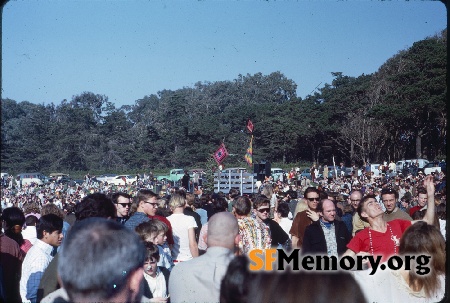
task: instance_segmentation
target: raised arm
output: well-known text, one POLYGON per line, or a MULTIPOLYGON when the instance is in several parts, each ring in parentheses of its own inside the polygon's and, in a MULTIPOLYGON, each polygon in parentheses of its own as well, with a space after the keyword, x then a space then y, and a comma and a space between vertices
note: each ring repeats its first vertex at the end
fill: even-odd
MULTIPOLYGON (((426 223, 432 225, 434 224, 435 216, 435 192, 434 177, 431 175, 427 175, 424 180, 424 187, 426 188, 427 192, 427 207, 426 212, 424 216, 423 221, 428 222, 426 223)), ((414 220, 416 221, 412 221, 412 223, 415 223, 421 220, 414 220)))

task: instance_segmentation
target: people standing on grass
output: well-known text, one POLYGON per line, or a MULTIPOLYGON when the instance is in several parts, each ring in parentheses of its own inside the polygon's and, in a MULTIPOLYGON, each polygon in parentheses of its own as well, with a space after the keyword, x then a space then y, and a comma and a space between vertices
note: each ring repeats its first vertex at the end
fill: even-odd
MULTIPOLYGON (((351 250, 355 249, 354 253, 376 254, 381 254, 384 262, 388 256, 395 255, 401 256, 408 244, 414 243, 409 236, 403 239, 403 236, 408 235, 408 230, 420 225, 420 230, 427 230, 423 234, 428 235, 427 240, 431 241, 430 247, 436 247, 440 243, 434 235, 434 231, 429 229, 429 216, 434 213, 433 206, 437 204, 432 201, 436 198, 439 203, 445 202, 445 193, 441 187, 440 192, 432 186, 435 184, 442 184, 440 180, 435 180, 431 177, 427 177, 424 182, 419 181, 423 178, 419 174, 415 177, 403 178, 399 177, 393 178, 373 178, 373 182, 353 176, 358 182, 358 186, 362 191, 355 190, 356 185, 352 188, 349 179, 345 178, 341 180, 330 180, 330 183, 320 182, 321 191, 315 188, 306 192, 306 187, 299 184, 293 184, 286 186, 282 182, 279 186, 281 189, 279 194, 274 194, 280 204, 275 210, 281 214, 279 219, 288 220, 292 225, 290 230, 296 226, 295 232, 298 233, 301 222, 305 223, 306 218, 310 220, 312 225, 306 224, 302 241, 305 242, 305 234, 310 247, 316 247, 318 236, 318 232, 323 229, 323 236, 327 249, 326 254, 328 254, 328 244, 331 243, 330 247, 334 248, 334 243, 330 242, 332 233, 326 234, 327 229, 343 224, 338 223, 337 219, 332 220, 328 217, 322 222, 320 218, 324 217, 320 210, 314 207, 325 192, 336 192, 336 201, 343 201, 344 207, 355 207, 353 218, 357 215, 363 223, 356 231, 352 241, 361 241, 361 250, 357 249, 354 243, 348 246, 351 250), (418 211, 426 221, 421 223, 413 221, 408 224, 402 221, 400 225, 395 222, 397 218, 388 218, 393 216, 397 216, 399 212, 405 212, 398 206, 400 202, 395 192, 405 188, 410 188, 411 196, 411 205, 413 208, 416 203, 421 207, 418 211), (289 207, 285 202, 281 202, 283 194, 286 196, 291 190, 298 194, 299 199, 306 199, 306 203, 302 202, 296 203, 299 207, 304 205, 308 206, 310 217, 306 214, 305 220, 291 220, 282 215, 281 212, 289 213, 289 207), (419 186, 424 186, 427 191, 425 199, 419 196, 421 191, 419 186), (370 193, 376 193, 378 191, 382 194, 379 202, 375 196, 370 196, 370 193), (309 226, 319 226, 319 229, 315 229, 309 226), (380 246, 387 247, 385 252, 380 246), (382 210, 382 206, 386 207, 386 211, 382 210), (421 200, 427 201, 422 205, 421 200), (372 237, 372 244, 370 244, 370 237, 372 237), (286 187, 289 191, 283 192, 286 187), (370 226, 365 228, 364 223, 370 226), (386 225, 379 219, 382 218, 386 225), (323 227, 318 223, 323 223, 323 227), (427 205, 430 203, 434 205, 427 205)), ((190 230, 195 230, 194 224, 187 225, 179 224, 183 219, 178 219, 183 212, 184 208, 184 197, 183 192, 173 191, 169 199, 170 203, 166 203, 164 199, 149 197, 140 200, 153 209, 155 214, 152 212, 143 212, 143 216, 149 219, 147 223, 151 225, 161 223, 154 220, 157 217, 156 212, 162 216, 161 220, 167 220, 171 225, 175 225, 174 234, 179 247, 173 247, 178 251, 177 264, 174 268, 182 264, 186 264, 187 269, 190 261, 195 267, 198 251, 194 245, 197 244, 194 235, 194 241, 190 241, 190 230), (166 204, 170 204, 171 210, 169 213, 159 212, 166 204), (183 257, 182 249, 187 255, 190 254, 188 258, 183 257)), ((265 249, 273 247, 271 238, 270 228, 263 227, 258 220, 248 215, 253 208, 256 215, 263 222, 266 218, 263 216, 269 212, 265 209, 271 206, 270 202, 266 201, 258 205, 256 195, 250 198, 243 196, 234 197, 233 202, 229 204, 232 208, 237 217, 239 237, 236 239, 237 245, 233 244, 233 249, 229 248, 230 252, 238 251, 241 247, 241 254, 247 255, 251 248, 260 248, 265 249), (241 223, 248 220, 253 220, 254 225, 241 223), (244 208, 248 205, 249 213, 245 212, 244 208), (252 234, 256 235, 254 240, 252 234), (258 247, 257 243, 261 243, 258 247)), ((403 288, 410 294, 417 295, 425 301, 430 301, 440 294, 441 288, 440 280, 443 274, 439 271, 438 264, 431 264, 436 272, 437 279, 425 280, 421 282, 413 277, 409 277, 401 270, 388 272, 392 276, 384 280, 398 283, 403 286, 407 285, 410 288, 403 288)), ((41 192, 30 194, 28 187, 23 189, 17 194, 13 194, 8 190, 2 192, 2 205, 6 205, 6 196, 9 204, 20 205, 28 212, 30 208, 34 208, 28 215, 39 214, 42 204, 52 203, 48 200, 56 195, 44 187, 41 192)), ((82 196, 86 196, 87 192, 83 192, 83 187, 76 189, 70 194, 61 187, 59 191, 59 196, 64 208, 64 204, 77 205, 81 204, 78 200, 82 196)), ((147 276, 150 288, 153 290, 155 285, 161 285, 157 281, 158 274, 154 275, 157 270, 158 263, 154 268, 156 257, 154 256, 147 260, 149 264, 144 264, 142 275, 144 280, 145 269, 148 268, 147 276)), ((164 241, 164 237, 158 228, 156 233, 150 233, 151 242, 158 247, 164 241), (162 237, 161 242, 157 237, 162 237)), ((445 226, 446 219, 445 212, 445 203, 439 206, 438 218, 441 225, 445 226)), ((138 202, 137 196, 146 192, 130 186, 130 200, 136 199, 138 202)), ((220 198, 223 194, 218 192, 211 201, 219 201, 223 204, 221 209, 224 214, 229 213, 224 210, 227 205, 226 201, 220 198)), ((112 208, 114 214, 107 216, 116 221, 116 219, 118 209, 116 204, 116 208, 112 208)), ((171 278, 175 281, 179 280, 178 274, 179 270, 171 273, 171 278)), ((208 285, 209 282, 213 283, 214 279, 208 277, 208 282, 200 280, 201 285, 208 285)), ((305 253, 309 253, 309 248, 304 250, 305 244, 297 247, 305 253)), ((168 244, 165 253, 168 249, 171 257, 174 250, 168 244)), ((252 281, 252 287, 258 286, 260 282, 252 281)), ((158 248, 157 252, 160 260, 162 255, 161 250, 158 248)), ((329 206, 334 204, 329 202, 323 211, 327 211, 329 206)), ((160 298, 175 301, 170 293, 169 299, 162 297, 160 298)), ((205 192, 203 197, 212 197, 209 193, 205 192)), ((350 227, 355 228, 354 223, 349 221, 350 227)), ((123 190, 123 187, 107 190, 123 190)), ((101 190, 105 188, 101 186, 94 190, 101 190)), ((7 239, 2 235, 2 245, 4 244, 3 239, 7 239)), ((207 246, 206 255, 211 247, 207 246)), ((209 271, 213 265, 207 265, 209 271)), ((410 235, 418 235, 417 231, 410 235)), ((207 243, 209 237, 204 237, 207 243)), ((20 257, 17 255, 16 259, 20 261, 20 257)), ((366 293, 366 289, 363 284, 364 293, 366 293)), ((24 267, 30 269, 29 264, 24 267)), ((194 281, 191 285, 186 285, 194 287, 194 281)), ((35 300, 31 297, 27 301, 35 300)), ((372 295, 368 290, 367 295, 372 295)), ((210 220, 214 217, 210 214, 210 220)), ((297 236, 297 244, 298 246, 299 240, 297 236)), ((412 250, 406 250, 407 254, 412 250)), ((174 282, 175 285, 182 282, 174 282)), ((209 253, 213 254, 214 249, 209 253)), ((59 185, 55 185, 56 190, 59 185)), ((406 192, 402 190, 404 196, 406 192)), ((189 268, 187 272, 192 272, 189 268)), ((376 289, 373 285, 371 289, 376 289)), ((52 251, 49 256, 52 257, 52 251)), ((318 249, 323 252, 322 248, 318 249)), ((166 231, 163 227, 162 231, 166 231)), ((17 280, 17 288, 19 283, 17 280)), ((414 302, 413 298, 410 302, 414 302)), ((41 302, 49 302, 45 300, 41 302)))

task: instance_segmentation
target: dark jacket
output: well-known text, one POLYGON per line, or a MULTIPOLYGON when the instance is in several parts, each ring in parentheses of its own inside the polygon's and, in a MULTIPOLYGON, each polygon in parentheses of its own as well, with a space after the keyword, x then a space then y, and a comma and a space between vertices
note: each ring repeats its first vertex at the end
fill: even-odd
POLYGON ((265 220, 262 221, 269 226, 271 238, 271 245, 276 248, 280 245, 287 249, 291 247, 291 242, 289 236, 281 227, 277 222, 269 218, 265 220))
MULTIPOLYGON (((314 222, 310 225, 306 227, 302 247, 302 254, 322 254, 326 255, 328 251, 324 233, 319 221, 319 220, 314 222)), ((343 254, 347 249, 346 245, 348 244, 351 239, 351 234, 348 230, 345 224, 341 221, 334 220, 337 247, 337 251, 339 256, 343 254)))

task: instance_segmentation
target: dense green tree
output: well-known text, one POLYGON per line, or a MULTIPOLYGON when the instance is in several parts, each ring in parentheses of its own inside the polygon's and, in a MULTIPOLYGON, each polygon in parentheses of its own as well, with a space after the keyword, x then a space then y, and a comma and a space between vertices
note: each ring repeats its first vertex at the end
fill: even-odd
POLYGON ((445 104, 447 91, 446 82, 447 59, 446 39, 446 30, 439 35, 414 43, 412 47, 399 53, 387 61, 374 76, 373 89, 373 94, 376 104, 373 113, 377 120, 383 120, 386 126, 391 129, 401 129, 395 140, 399 142, 404 142, 402 156, 419 157, 423 156, 422 140, 425 139, 428 146, 438 145, 435 148, 437 154, 444 154, 445 146, 441 143, 435 143, 431 136, 437 132, 439 140, 444 143, 443 137, 445 133, 447 114, 445 104), (407 155, 406 151, 412 147, 416 152, 412 155, 407 155))
POLYGON ((211 156, 221 143, 225 143, 230 155, 225 161, 225 166, 235 165, 246 166, 244 156, 251 137, 246 128, 247 118, 254 122, 253 162, 265 161, 282 163, 315 162, 319 164, 332 164, 333 157, 338 162, 361 164, 368 160, 374 163, 392 159, 424 157, 431 159, 445 154, 447 121, 446 98, 446 30, 441 34, 417 42, 411 47, 400 52, 385 62, 375 74, 348 77, 341 72, 332 72, 333 80, 305 99, 296 98, 296 84, 278 71, 267 75, 261 73, 242 75, 231 81, 199 82, 192 87, 186 87, 175 90, 163 90, 136 100, 134 104, 116 108, 105 96, 86 91, 58 104, 42 105, 5 99, 1 100, 2 113, 1 152, 2 169, 15 173, 34 170, 46 172, 67 171, 127 172, 159 169, 205 167, 210 173, 216 165, 211 156))

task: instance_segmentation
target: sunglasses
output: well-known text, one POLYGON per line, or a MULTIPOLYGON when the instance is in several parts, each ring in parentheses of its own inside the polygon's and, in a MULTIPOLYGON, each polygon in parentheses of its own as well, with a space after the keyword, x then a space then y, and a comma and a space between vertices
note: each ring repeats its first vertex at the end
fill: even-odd
POLYGON ((267 212, 268 214, 270 212, 270 208, 264 208, 256 210, 261 213, 267 212))
POLYGON ((131 205, 131 203, 116 203, 122 206, 123 207, 130 207, 131 205))
POLYGON ((317 201, 318 203, 319 199, 318 197, 316 198, 306 198, 311 202, 317 201))
POLYGON ((151 205, 154 207, 159 207, 159 203, 143 202, 151 205))

